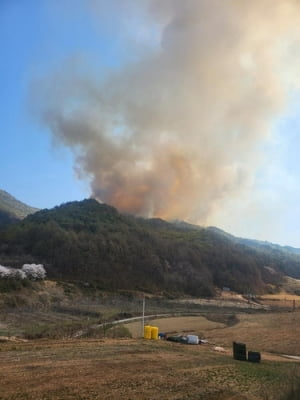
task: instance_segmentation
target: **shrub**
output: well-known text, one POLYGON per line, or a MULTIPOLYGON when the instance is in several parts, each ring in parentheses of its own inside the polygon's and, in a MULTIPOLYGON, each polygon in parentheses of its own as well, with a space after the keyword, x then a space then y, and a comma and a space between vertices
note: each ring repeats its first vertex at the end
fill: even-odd
POLYGON ((16 276, 8 276, 4 277, 1 277, 0 282, 0 293, 6 293, 16 291, 21 289, 24 287, 30 287, 31 283, 28 279, 21 279, 20 277, 16 276))

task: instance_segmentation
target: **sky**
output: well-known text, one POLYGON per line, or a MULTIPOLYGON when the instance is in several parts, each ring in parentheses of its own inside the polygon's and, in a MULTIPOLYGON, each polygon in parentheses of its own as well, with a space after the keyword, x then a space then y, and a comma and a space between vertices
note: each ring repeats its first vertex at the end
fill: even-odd
POLYGON ((168 220, 179 219, 205 226, 214 225, 235 235, 300 247, 300 187, 299 183, 300 125, 300 3, 296 0, 221 0, 58 0, 0 0, 0 94, 1 124, 0 147, 0 187, 27 204, 40 208, 50 208, 65 202, 91 197, 112 205, 123 211, 147 217, 160 217, 168 220))

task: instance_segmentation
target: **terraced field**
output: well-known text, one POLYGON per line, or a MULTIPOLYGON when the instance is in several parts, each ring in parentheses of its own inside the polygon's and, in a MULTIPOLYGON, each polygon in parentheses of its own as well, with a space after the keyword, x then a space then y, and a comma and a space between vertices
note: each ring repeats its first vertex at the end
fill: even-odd
MULTIPOLYGON (((238 315, 237 321, 229 326, 221 322, 208 320, 203 317, 197 317, 162 319, 151 321, 165 331, 180 333, 197 333, 208 339, 208 344, 195 346, 184 345, 161 340, 155 341, 142 339, 138 337, 130 339, 84 339, 52 340, 45 339, 21 342, 3 341, 0 345, 0 400, 38 399, 49 400, 80 399, 143 400, 156 398, 178 400, 251 400, 282 399, 285 392, 300 378, 300 363, 295 359, 284 358, 280 354, 300 355, 299 331, 300 321, 300 312, 293 313, 273 313, 246 315, 238 315), (258 364, 233 360, 231 349, 232 340, 244 341, 250 349, 262 351, 262 362, 258 364), (224 346, 224 352, 218 352, 214 350, 215 345, 224 346)), ((128 327, 134 333, 135 323, 128 327)))

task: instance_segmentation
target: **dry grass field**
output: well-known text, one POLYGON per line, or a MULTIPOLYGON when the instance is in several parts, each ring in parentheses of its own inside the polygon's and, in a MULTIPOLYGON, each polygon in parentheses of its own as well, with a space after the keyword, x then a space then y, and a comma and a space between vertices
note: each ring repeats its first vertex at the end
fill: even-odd
MULTIPOLYGON (((298 356, 300 361, 300 312, 283 312, 256 314, 237 314, 237 323, 232 326, 227 326, 223 323, 210 321, 203 317, 184 317, 160 319, 151 320, 151 325, 158 326, 160 331, 169 334, 197 334, 201 339, 206 339, 211 346, 221 346, 231 353, 232 342, 235 341, 246 343, 249 350, 264 352, 275 355, 287 355, 298 356)), ((141 328, 140 323, 137 322, 127 325, 133 337, 139 337, 141 333, 141 328)))
MULTIPOLYGON (((175 317, 154 319, 149 322, 151 325, 159 327, 159 331, 169 334, 197 334, 202 337, 206 336, 206 334, 212 330, 225 327, 225 323, 220 323, 208 320, 208 319, 202 316, 188 316, 186 317, 175 317)), ((141 322, 135 322, 125 325, 130 331, 133 337, 136 338, 141 337, 142 329, 141 322)))
MULTIPOLYGON (((190 346, 161 340, 155 341, 138 338, 126 339, 85 339, 51 340, 45 339, 23 342, 0 341, 0 400, 61 400, 70 399, 90 400, 94 399, 125 400, 143 400, 157 398, 168 400, 262 400, 281 399, 284 392, 299 375, 300 362, 279 356, 281 354, 300 355, 300 312, 287 313, 238 314, 236 323, 230 326, 218 321, 209 320, 203 317, 187 317, 161 319, 150 321, 159 327, 161 331, 176 333, 192 333, 199 334, 210 342, 206 345, 190 346), (262 362, 258 364, 233 360, 231 346, 233 340, 246 342, 248 350, 262 351, 262 362), (215 345, 224 346, 225 352, 221 353, 214 351, 215 345)), ((128 325, 134 336, 138 336, 139 324, 128 325)))

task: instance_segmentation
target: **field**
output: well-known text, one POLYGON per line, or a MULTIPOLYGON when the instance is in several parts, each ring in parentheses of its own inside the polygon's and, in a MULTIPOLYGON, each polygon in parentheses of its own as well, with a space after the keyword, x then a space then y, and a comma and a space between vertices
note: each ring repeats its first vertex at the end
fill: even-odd
POLYGON ((68 339, 54 340, 44 339, 28 341, 3 341, 0 345, 0 400, 7 400, 49 400, 80 399, 143 400, 156 398, 178 400, 261 400, 282 399, 283 394, 300 378, 300 362, 281 355, 300 356, 300 311, 275 313, 270 312, 249 314, 241 313, 229 316, 216 315, 163 318, 150 321, 163 331, 171 333, 195 333, 208 340, 207 344, 192 346, 161 340, 156 341, 140 339, 141 326, 139 322, 126 325, 134 337, 130 339, 109 338, 95 339, 68 339), (246 342, 248 350, 262 351, 262 362, 258 364, 233 360, 231 349, 233 339, 246 342), (224 348, 223 352, 214 351, 215 346, 224 348))

